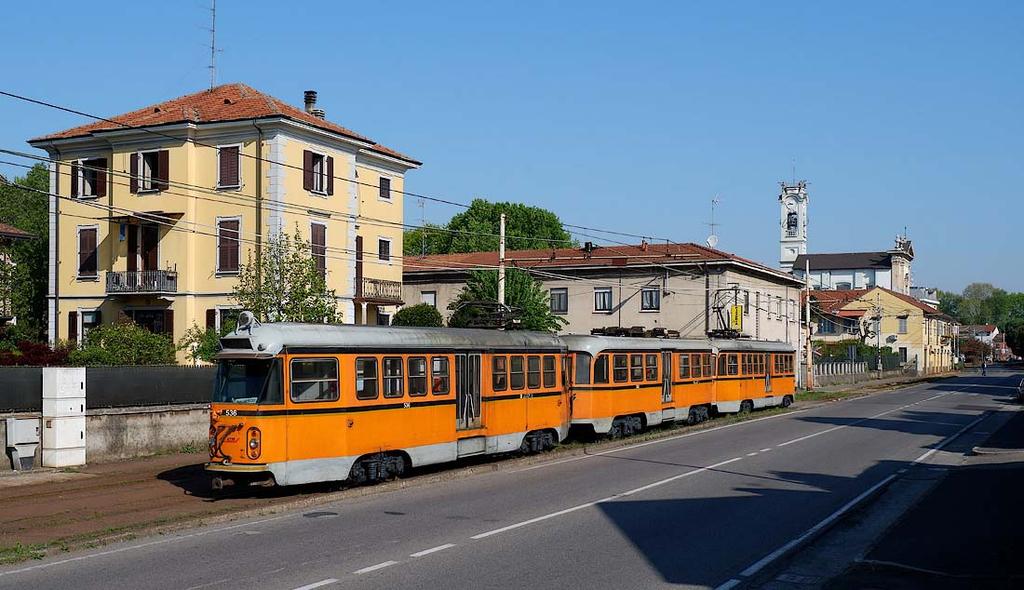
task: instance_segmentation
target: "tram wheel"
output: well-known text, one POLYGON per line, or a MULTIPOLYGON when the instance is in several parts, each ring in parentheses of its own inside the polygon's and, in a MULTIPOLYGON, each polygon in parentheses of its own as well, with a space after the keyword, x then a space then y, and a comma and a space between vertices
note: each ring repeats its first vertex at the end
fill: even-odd
POLYGON ((785 395, 782 400, 781 404, 783 408, 787 408, 791 406, 793 402, 793 397, 790 395, 785 395))
POLYGON ((745 400, 741 402, 740 411, 741 414, 748 414, 752 412, 754 408, 752 400, 745 400))

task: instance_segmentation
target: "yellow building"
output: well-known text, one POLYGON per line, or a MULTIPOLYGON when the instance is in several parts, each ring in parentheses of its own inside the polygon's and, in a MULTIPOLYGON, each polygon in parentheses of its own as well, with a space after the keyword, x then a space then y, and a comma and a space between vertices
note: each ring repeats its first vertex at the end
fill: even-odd
POLYGON ((378 323, 401 304, 402 266, 391 254, 402 252, 404 174, 421 163, 325 119, 312 90, 304 93, 305 108, 297 108, 242 84, 228 84, 29 141, 30 145, 47 151, 50 159, 50 241, 49 340, 79 340, 92 327, 125 316, 154 331, 172 335, 176 342, 191 325, 219 327, 223 318, 238 312, 230 297, 240 268, 271 235, 298 231, 321 260, 329 288, 335 290, 344 323, 378 323))
POLYGON ((890 348, 898 354, 902 363, 915 365, 918 372, 927 374, 951 370, 955 365, 954 345, 958 329, 957 321, 913 297, 886 288, 877 287, 870 289, 848 290, 818 290, 810 292, 814 341, 835 342, 859 338, 863 335, 870 334, 865 343, 890 348))

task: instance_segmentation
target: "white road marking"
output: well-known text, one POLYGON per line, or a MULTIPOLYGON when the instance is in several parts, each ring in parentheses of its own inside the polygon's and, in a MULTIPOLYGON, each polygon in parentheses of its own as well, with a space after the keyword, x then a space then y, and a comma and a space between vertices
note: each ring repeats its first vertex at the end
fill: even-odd
POLYGON ((778 444, 777 447, 783 447, 828 433, 857 424, 859 422, 854 422, 847 425, 841 425, 794 439, 778 444))
POLYGON ((302 586, 294 589, 295 590, 310 590, 335 583, 339 581, 333 578, 329 578, 321 581, 302 586))
POLYGON ((414 553, 410 554, 410 557, 417 558, 447 549, 457 546, 454 544, 449 543, 414 553))
POLYGON ((753 452, 747 453, 747 456, 750 457, 755 456, 759 453, 757 451, 753 452))
POLYGON ((399 562, 393 560, 384 562, 375 565, 369 566, 352 572, 357 575, 361 575, 382 569, 396 564, 399 562))
POLYGON ((716 590, 728 590, 736 586, 742 582, 738 579, 732 579, 717 587, 716 590))
POLYGON ((765 449, 760 449, 759 452, 764 453, 764 452, 768 452, 772 450, 771 448, 763 448, 765 449))
POLYGON ((594 501, 585 503, 496 529, 472 536, 471 539, 478 540, 498 534, 567 514, 620 498, 629 496, 687 477, 708 471, 727 464, 739 461, 743 457, 737 457, 722 462, 692 470, 617 494, 594 501))

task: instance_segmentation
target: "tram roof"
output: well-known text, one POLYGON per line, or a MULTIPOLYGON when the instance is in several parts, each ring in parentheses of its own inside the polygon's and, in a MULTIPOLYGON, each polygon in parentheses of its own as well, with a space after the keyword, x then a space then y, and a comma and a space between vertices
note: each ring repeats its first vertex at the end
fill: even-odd
POLYGON ((286 349, 389 349, 453 350, 536 349, 565 350, 565 345, 556 335, 540 332, 475 329, 407 327, 292 323, 265 323, 235 331, 222 338, 222 357, 255 354, 266 356, 275 355, 286 349))
POLYGON ((710 351, 713 346, 710 340, 704 339, 685 339, 651 338, 586 335, 565 335, 561 337, 571 351, 588 353, 592 355, 611 350, 640 351, 675 350, 698 351, 710 351))
POLYGON ((744 352, 750 351, 757 352, 794 352, 795 350, 793 346, 784 342, 776 341, 767 341, 743 339, 712 339, 711 341, 717 350, 731 352, 737 351, 744 352))

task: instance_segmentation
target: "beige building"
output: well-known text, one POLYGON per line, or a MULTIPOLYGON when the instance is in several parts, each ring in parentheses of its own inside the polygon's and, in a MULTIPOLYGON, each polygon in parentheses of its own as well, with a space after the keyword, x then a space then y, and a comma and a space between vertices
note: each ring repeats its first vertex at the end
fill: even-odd
POLYGON ((219 326, 223 318, 238 311, 229 298, 241 267, 270 235, 299 232, 311 244, 346 323, 376 323, 401 304, 401 267, 391 256, 402 251, 404 174, 421 163, 327 120, 311 90, 304 95, 305 108, 298 108, 242 84, 228 84, 29 141, 32 146, 46 150, 51 160, 49 340, 80 340, 89 328, 125 316, 154 331, 171 335, 176 342, 190 325, 219 326))
MULTIPOLYGON (((713 330, 728 327, 729 312, 736 303, 742 306, 741 332, 755 339, 787 342, 799 348, 800 338, 799 306, 801 283, 791 275, 721 251, 694 244, 644 245, 595 247, 591 250, 569 249, 506 252, 508 266, 526 269, 549 291, 551 310, 568 320, 564 333, 590 333, 592 329, 612 327, 678 330, 683 337, 701 337, 713 330)), ((452 314, 448 307, 462 289, 470 268, 496 268, 498 252, 473 253, 404 258, 403 300, 409 305, 425 302, 436 306, 446 318, 452 314)))

